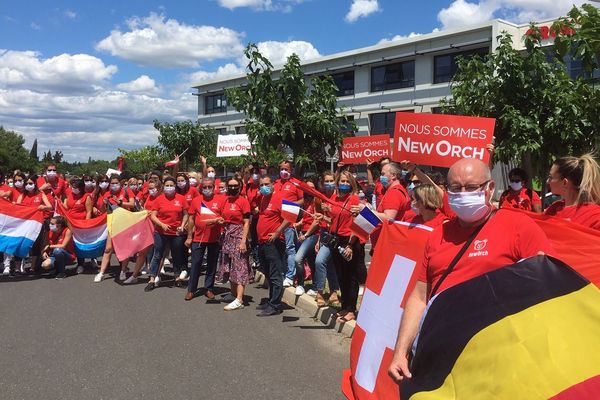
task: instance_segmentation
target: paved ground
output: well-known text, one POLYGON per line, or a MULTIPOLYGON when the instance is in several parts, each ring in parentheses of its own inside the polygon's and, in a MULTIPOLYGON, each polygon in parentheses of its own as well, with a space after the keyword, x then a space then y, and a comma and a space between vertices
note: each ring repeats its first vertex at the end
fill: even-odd
POLYGON ((213 398, 242 399, 341 399, 340 384, 342 370, 347 367, 350 341, 297 310, 291 309, 276 317, 256 318, 255 307, 267 292, 251 285, 247 291, 249 304, 241 311, 225 312, 221 303, 208 303, 204 296, 184 303, 185 290, 173 287, 161 287, 149 293, 144 292, 145 281, 129 287, 120 286, 113 278, 93 285, 91 274, 69 277, 61 282, 51 279, 0 278, 0 396, 1 400, 18 399, 209 399, 213 398))

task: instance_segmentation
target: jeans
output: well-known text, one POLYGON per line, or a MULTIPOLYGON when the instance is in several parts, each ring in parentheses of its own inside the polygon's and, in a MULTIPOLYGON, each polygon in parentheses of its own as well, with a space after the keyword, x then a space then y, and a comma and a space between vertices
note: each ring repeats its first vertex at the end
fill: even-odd
POLYGON ((287 227, 284 233, 285 239, 285 252, 287 255, 287 270, 285 273, 285 278, 293 280, 295 275, 296 269, 295 264, 296 246, 296 230, 292 227, 287 227))
MULTIPOLYGON (((364 245, 356 241, 352 247, 353 253, 353 258, 349 261, 345 260, 341 254, 336 250, 332 251, 333 262, 340 278, 341 294, 342 310, 356 313, 356 309, 360 284, 366 281, 367 272, 364 260, 364 245)), ((348 243, 349 237, 340 236, 340 246, 345 247, 348 243)))
POLYGON ((269 299, 268 303, 271 308, 278 310, 281 304, 281 299, 283 295, 283 277, 285 270, 284 260, 286 252, 285 243, 278 239, 271 243, 263 243, 259 245, 259 257, 262 267, 265 271, 266 276, 269 281, 269 299))
MULTIPOLYGON (((318 239, 318 235, 313 234, 305 239, 301 244, 298 250, 297 250, 295 258, 296 274, 298 281, 298 286, 304 286, 304 261, 307 261, 312 271, 314 276, 316 253, 314 248, 316 243, 318 239)), ((313 282, 315 279, 313 277, 313 282)))
POLYGON ((220 250, 220 245, 218 242, 212 243, 207 243, 193 242, 191 248, 192 254, 191 261, 192 259, 190 276, 188 282, 188 291, 193 293, 197 290, 200 273, 205 253, 207 254, 207 269, 204 282, 204 289, 213 291, 218 258, 220 250))
POLYGON ((339 286, 337 274, 332 262, 331 251, 327 246, 321 245, 317 254, 315 262, 315 276, 313 283, 316 291, 323 291, 325 286, 325 280, 329 280, 329 287, 332 292, 339 290, 340 286, 339 286))
POLYGON ((71 254, 62 248, 56 248, 52 250, 52 255, 50 256, 51 264, 57 274, 64 273, 66 265, 74 264, 71 260, 71 254))
POLYGON ((158 274, 161 259, 165 251, 167 244, 170 244, 171 252, 173 259, 173 269, 176 276, 178 276, 182 269, 185 258, 185 253, 187 249, 184 245, 187 236, 181 235, 176 236, 174 235, 165 235, 155 232, 154 235, 154 252, 151 265, 151 271, 150 276, 155 278, 158 274))

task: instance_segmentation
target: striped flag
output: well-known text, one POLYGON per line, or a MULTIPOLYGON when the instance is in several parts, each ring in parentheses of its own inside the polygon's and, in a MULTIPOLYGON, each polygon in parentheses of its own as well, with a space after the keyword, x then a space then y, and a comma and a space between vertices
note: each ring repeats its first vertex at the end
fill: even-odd
POLYGON ((209 208, 203 203, 201 203, 200 214, 200 219, 202 220, 215 219, 219 217, 209 208))
POLYGON ((78 258, 94 258, 102 256, 105 248, 108 234, 106 215, 102 215, 93 219, 85 220, 71 219, 61 202, 56 202, 57 206, 55 213, 65 217, 71 230, 76 254, 78 258))
POLYGON ((2 252, 20 257, 26 257, 34 244, 41 231, 44 217, 42 212, 34 207, 30 207, 15 205, 4 199, 0 199, 0 252, 2 252))
POLYGON ((357 236, 367 241, 370 235, 382 222, 380 218, 368 207, 365 206, 360 212, 353 220, 352 224, 350 228, 357 236))
POLYGON ((123 261, 139 252, 154 243, 153 235, 154 231, 154 227, 150 219, 147 211, 131 212, 119 207, 107 216, 107 221, 108 229, 112 239, 112 245, 118 260, 123 261))
POLYGON ((284 220, 288 221, 293 224, 297 222, 299 216, 302 209, 300 205, 296 203, 283 199, 282 200, 281 211, 281 215, 284 220))

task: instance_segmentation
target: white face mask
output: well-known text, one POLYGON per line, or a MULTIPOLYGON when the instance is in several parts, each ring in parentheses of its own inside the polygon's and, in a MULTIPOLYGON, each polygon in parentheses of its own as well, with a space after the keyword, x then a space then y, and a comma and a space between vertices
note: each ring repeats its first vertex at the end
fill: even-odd
POLYGON ((510 182, 510 187, 515 191, 520 191, 522 188, 522 182, 510 182))
POLYGON ((9 182, 8 185, 10 187, 14 187, 14 183, 13 182, 9 182))
POLYGON ((289 171, 285 170, 281 170, 280 173, 280 177, 285 180, 290 178, 291 174, 289 171))
POLYGON ((198 186, 197 185, 197 179, 193 178, 189 178, 189 184, 194 187, 198 186))
POLYGON ((110 184, 110 190, 114 192, 119 191, 120 187, 120 184, 110 184))
POLYGON ((154 197, 157 193, 159 191, 155 188, 152 188, 148 190, 149 194, 149 195, 154 197))
POLYGON ((227 188, 225 187, 219 187, 219 193, 221 194, 225 194, 227 192, 227 188))
POLYGON ((100 188, 104 190, 105 189, 109 186, 109 183, 107 182, 100 182, 99 185, 100 188))
POLYGON ((164 194, 169 194, 169 195, 174 193, 176 189, 174 186, 165 186, 163 190, 166 193, 164 194))
POLYGON ((94 186, 96 185, 94 181, 85 181, 84 185, 85 185, 86 188, 96 187, 94 186))
POLYGON ((177 182, 177 187, 181 188, 179 189, 184 189, 186 186, 186 182, 184 181, 180 181, 182 182, 177 182))
POLYGON ((24 184, 23 181, 15 181, 14 184, 15 187, 18 188, 22 188, 24 184))
POLYGON ((215 176, 215 172, 208 172, 207 175, 207 177, 212 178, 216 177, 215 176))
POLYGON ((49 229, 53 232, 57 232, 58 230, 58 228, 56 224, 49 224, 49 229))
POLYGON ((448 192, 448 199, 450 207, 456 214, 460 220, 469 223, 477 221, 487 215, 491 206, 487 203, 485 191, 468 192, 448 192))
POLYGON ((35 185, 33 184, 27 184, 26 186, 25 184, 25 189, 30 192, 34 190, 35 189, 35 185))
POLYGON ((47 171, 46 176, 50 178, 56 177, 57 173, 56 171, 47 171))
POLYGON ((74 195, 78 195, 80 192, 81 191, 77 188, 72 188, 72 192, 74 195))

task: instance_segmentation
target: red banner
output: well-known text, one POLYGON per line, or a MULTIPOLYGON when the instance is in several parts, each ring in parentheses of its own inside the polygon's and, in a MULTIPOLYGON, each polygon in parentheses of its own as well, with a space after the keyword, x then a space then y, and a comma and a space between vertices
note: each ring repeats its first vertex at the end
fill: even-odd
POLYGON ((368 159, 376 161, 383 157, 390 157, 390 136, 383 134, 385 135, 380 135, 344 138, 341 150, 341 161, 347 164, 353 164, 364 163, 368 159))
POLYGON ((463 158, 477 158, 488 164, 490 155, 486 148, 492 142, 495 122, 494 118, 471 117, 451 115, 407 113, 397 112, 395 121, 393 159, 397 161, 408 160, 417 164, 445 167, 449 167, 457 161, 463 158))

